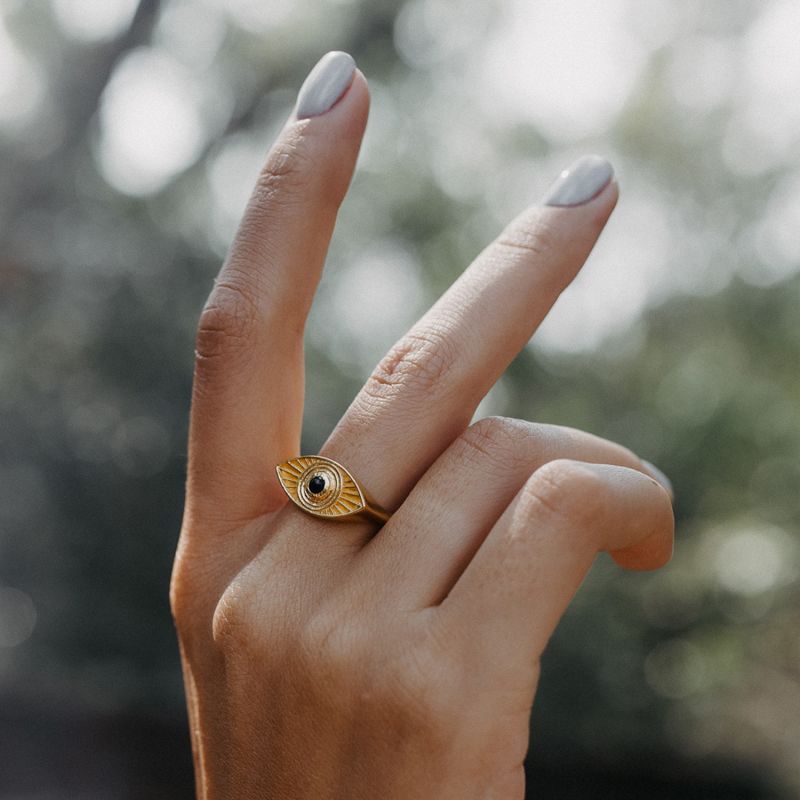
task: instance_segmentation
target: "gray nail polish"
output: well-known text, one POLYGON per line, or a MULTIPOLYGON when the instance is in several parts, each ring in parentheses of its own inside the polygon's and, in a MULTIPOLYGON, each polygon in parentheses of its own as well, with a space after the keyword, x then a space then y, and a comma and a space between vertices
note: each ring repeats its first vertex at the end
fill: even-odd
POLYGON ((352 81, 355 68, 354 59, 347 53, 340 51, 331 51, 322 57, 307 76, 299 92, 295 109, 295 116, 299 119, 317 116, 329 110, 344 93, 352 81))
POLYGON ((672 483, 665 473, 649 461, 642 460, 643 464, 650 473, 652 477, 658 481, 669 493, 674 499, 674 491, 672 483))
POLYGON ((545 195, 542 201, 543 205, 556 206, 576 206, 586 203, 598 195, 613 178, 613 168, 607 160, 597 155, 587 155, 580 158, 560 174, 545 195))

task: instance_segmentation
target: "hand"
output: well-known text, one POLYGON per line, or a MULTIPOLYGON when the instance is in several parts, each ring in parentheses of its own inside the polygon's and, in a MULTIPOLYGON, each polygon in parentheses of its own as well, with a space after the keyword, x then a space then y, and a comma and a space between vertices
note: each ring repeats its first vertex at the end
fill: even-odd
POLYGON ((179 637, 200 798, 438 798, 523 798, 529 720, 543 648, 599 550, 608 550, 622 566, 645 570, 665 563, 671 555, 673 523, 670 497, 654 470, 621 445, 570 429, 493 416, 469 425, 476 407, 580 268, 616 203, 617 189, 607 164, 596 157, 581 161, 554 186, 545 203, 523 211, 380 362, 319 453, 341 462, 393 516, 380 530, 370 521, 339 523, 313 518, 289 502, 276 478, 275 465, 299 454, 304 383, 303 331, 338 210, 352 174, 367 116, 368 90, 363 76, 342 53, 327 56, 303 86, 296 109, 269 153, 234 243, 199 321, 190 431, 187 496, 170 597, 179 637))

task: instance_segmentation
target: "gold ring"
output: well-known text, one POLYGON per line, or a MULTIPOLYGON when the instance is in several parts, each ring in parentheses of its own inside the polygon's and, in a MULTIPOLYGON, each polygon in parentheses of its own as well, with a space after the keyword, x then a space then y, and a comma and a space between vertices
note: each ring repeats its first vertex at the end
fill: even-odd
POLYGON ((373 500, 369 494, 363 489, 344 466, 331 459, 316 455, 295 457, 276 466, 277 476, 282 487, 288 496, 299 508, 308 513, 327 520, 345 521, 365 518, 383 525, 388 521, 390 514, 373 500))

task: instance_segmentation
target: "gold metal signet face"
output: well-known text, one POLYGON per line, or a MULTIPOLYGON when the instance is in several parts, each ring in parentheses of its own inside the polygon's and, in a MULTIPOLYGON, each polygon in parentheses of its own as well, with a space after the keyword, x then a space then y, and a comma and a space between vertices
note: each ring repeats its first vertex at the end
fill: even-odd
POLYGON ((346 518, 364 509, 366 504, 362 493, 355 481, 344 467, 331 459, 319 456, 301 456, 282 463, 276 467, 278 478, 283 488, 292 501, 302 509, 313 514, 327 519, 346 518))

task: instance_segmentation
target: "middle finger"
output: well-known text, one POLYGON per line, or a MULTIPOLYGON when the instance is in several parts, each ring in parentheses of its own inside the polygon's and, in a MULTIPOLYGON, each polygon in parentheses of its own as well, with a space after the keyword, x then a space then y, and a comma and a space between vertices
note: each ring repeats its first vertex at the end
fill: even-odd
MULTIPOLYGON (((420 320, 387 352, 319 452, 344 464, 389 511, 396 509, 425 471, 469 423, 479 402, 530 338, 561 292, 580 270, 616 203, 617 189, 610 163, 596 156, 586 156, 564 171, 540 204, 524 211, 487 247, 420 320)), ((354 536, 367 535, 366 527, 354 536)))

